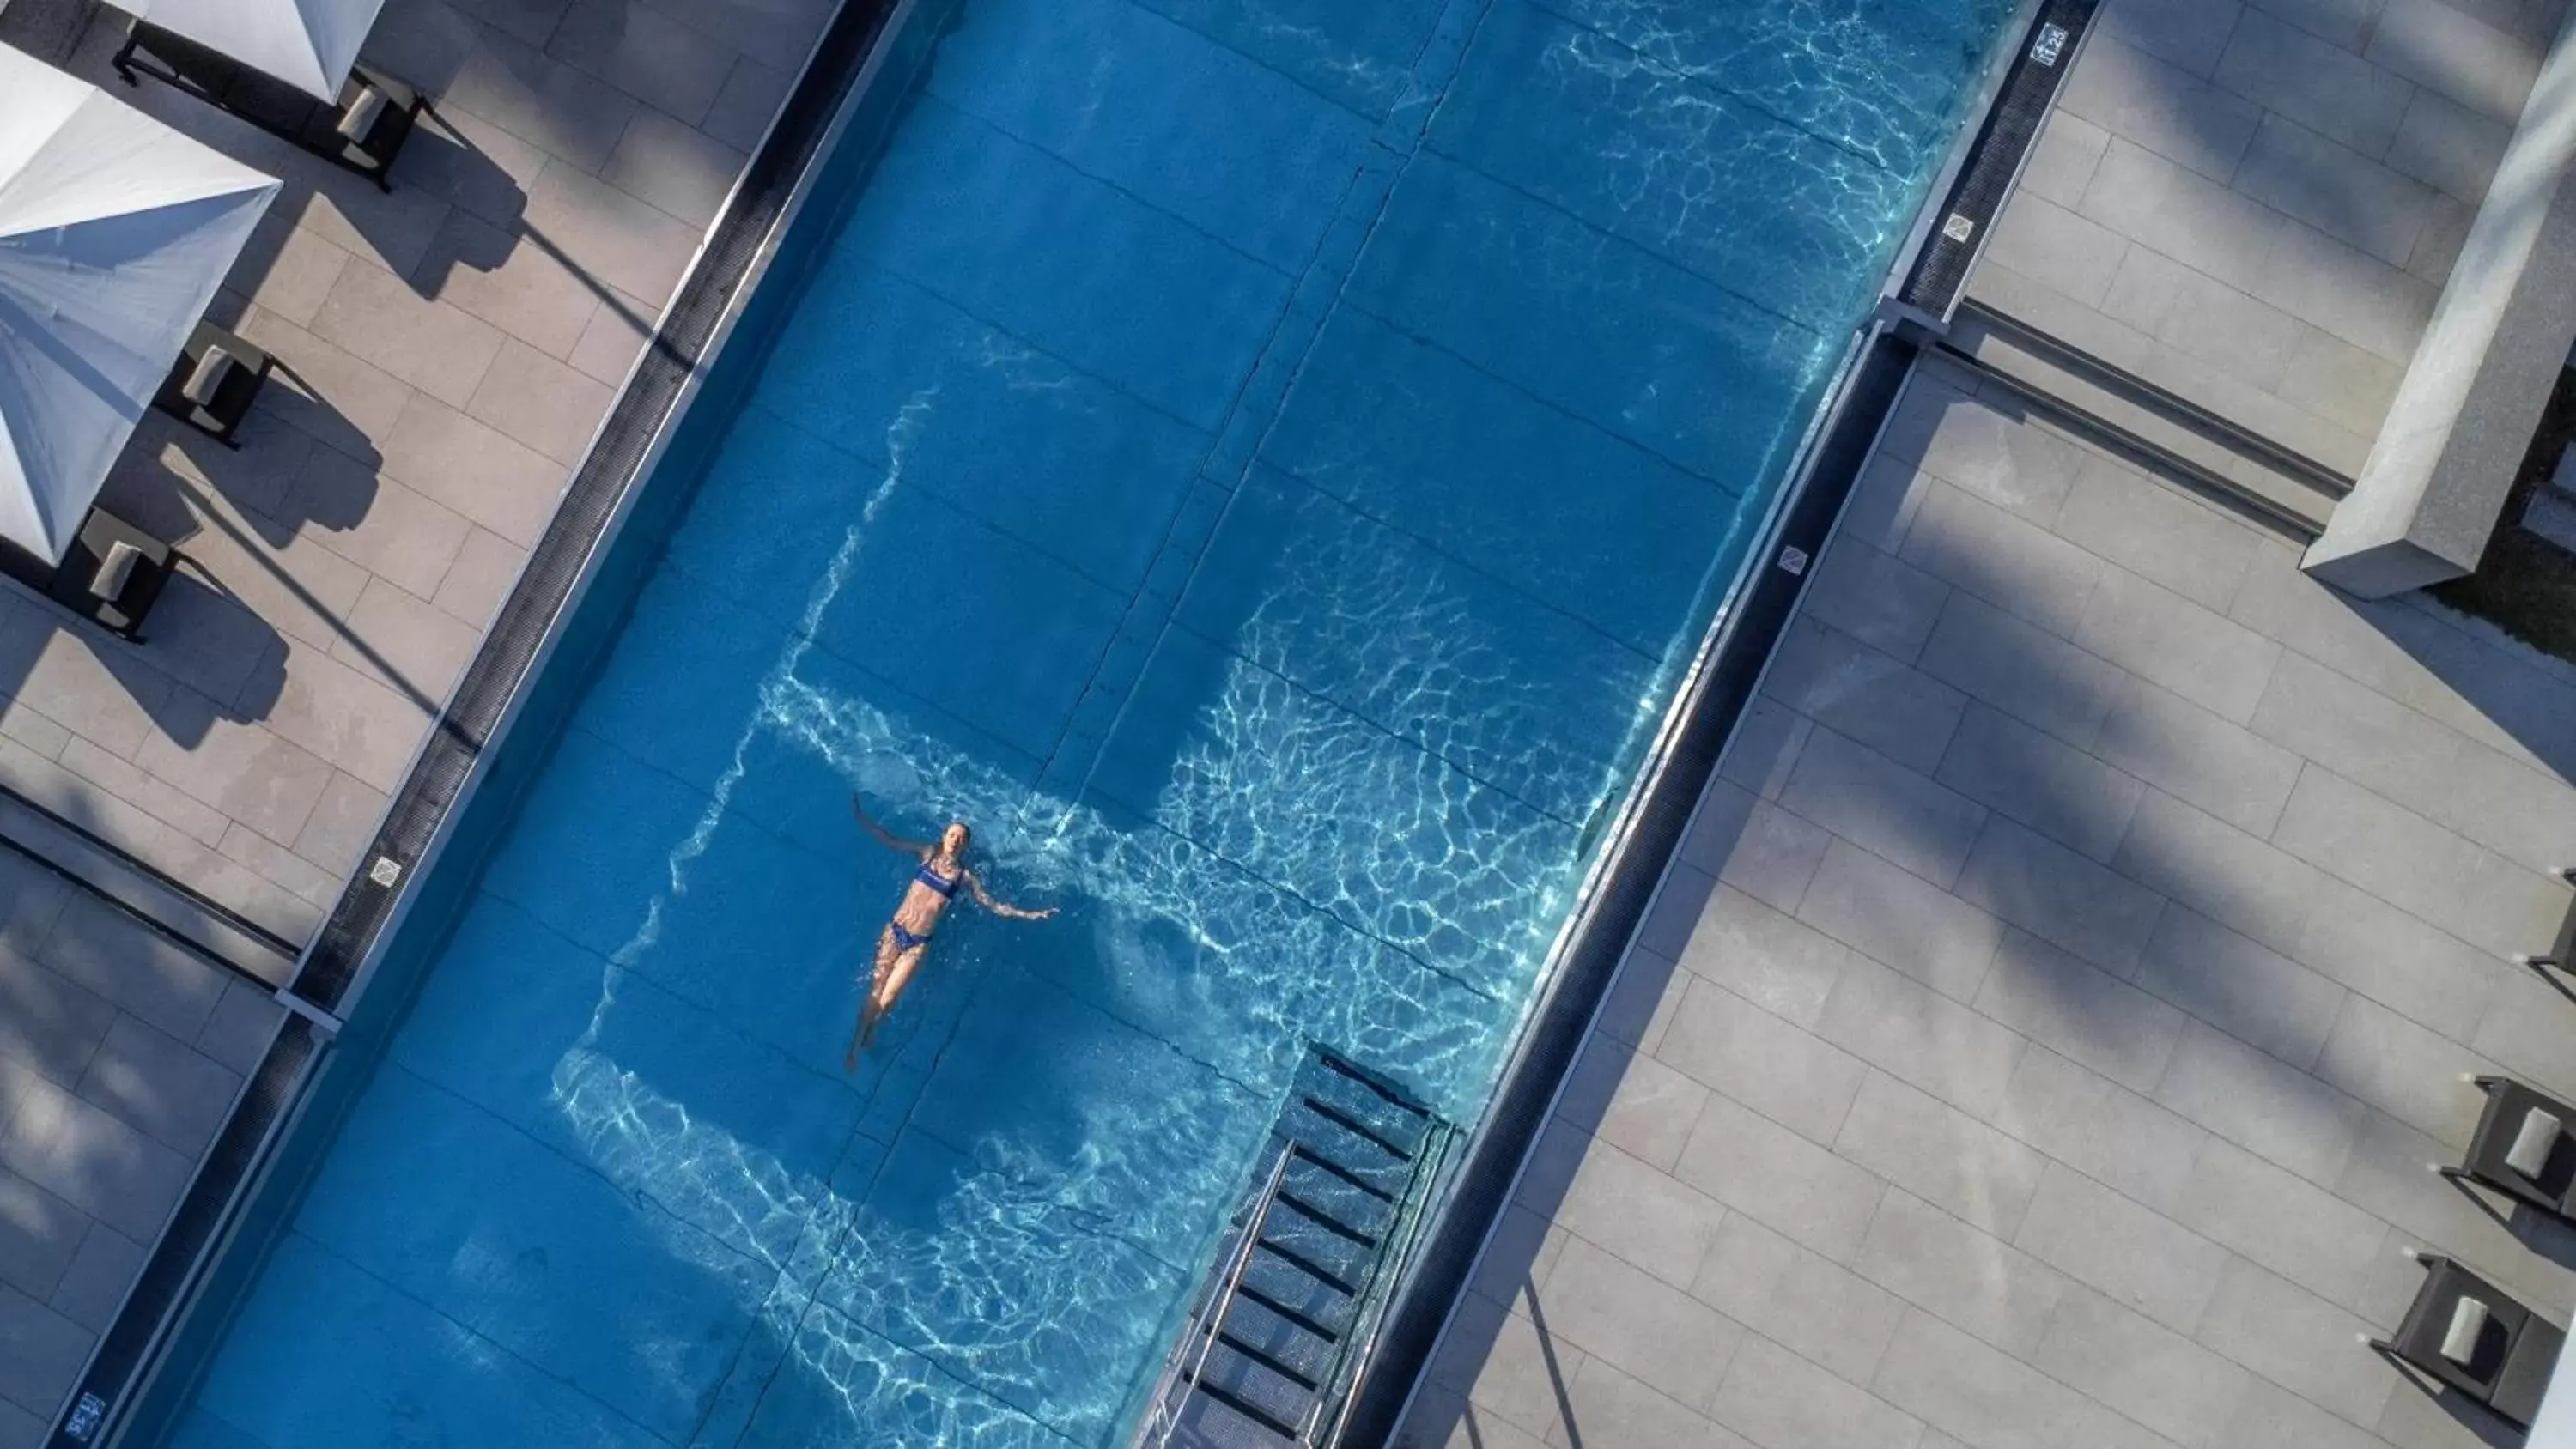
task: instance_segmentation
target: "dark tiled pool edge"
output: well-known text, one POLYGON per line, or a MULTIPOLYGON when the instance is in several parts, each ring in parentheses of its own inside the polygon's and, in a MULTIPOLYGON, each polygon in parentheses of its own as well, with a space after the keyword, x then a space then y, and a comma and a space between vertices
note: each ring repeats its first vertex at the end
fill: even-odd
POLYGON ((661 535, 655 524, 676 513, 688 490, 643 488, 654 476, 691 477, 683 451, 708 449, 722 428, 701 423, 694 438, 681 438, 683 420, 722 415, 719 358, 756 354, 779 309, 758 305, 765 272, 811 259, 782 255, 779 243, 830 162, 867 165, 952 5, 951 0, 843 0, 711 229, 451 699, 411 764, 371 845, 279 998, 294 1010, 247 1086, 54 1424, 46 1449, 153 1445, 166 1437, 327 1143, 418 985, 416 972, 386 972, 382 991, 357 993, 406 919, 442 924, 460 902, 476 861, 460 858, 432 871, 453 839, 467 857, 480 851, 509 812, 539 750, 492 750, 504 734, 552 736, 571 691, 621 617, 661 535), (869 145, 839 145, 844 132, 872 124, 869 145))
POLYGON ((2091 28, 2100 0, 2044 0, 1983 115, 1967 154, 1940 205, 1929 212, 1930 227, 1897 295, 1906 305, 1945 321, 1956 307, 1987 236, 2028 161, 2042 125, 2091 28))

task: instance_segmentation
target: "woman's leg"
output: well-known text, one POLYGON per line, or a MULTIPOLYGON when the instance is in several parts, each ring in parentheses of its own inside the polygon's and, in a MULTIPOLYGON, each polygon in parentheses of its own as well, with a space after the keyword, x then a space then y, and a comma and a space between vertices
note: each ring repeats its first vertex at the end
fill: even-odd
POLYGON ((902 951, 895 959, 886 975, 876 986, 873 1015, 867 1035, 872 1036, 874 1027, 890 1014, 926 952, 927 942, 902 951))
POLYGON ((890 926, 881 932, 876 947, 875 962, 866 997, 845 1058, 845 1072, 854 1070, 858 1056, 871 1038, 882 1009, 880 1004, 897 963, 905 953, 897 945, 890 926))

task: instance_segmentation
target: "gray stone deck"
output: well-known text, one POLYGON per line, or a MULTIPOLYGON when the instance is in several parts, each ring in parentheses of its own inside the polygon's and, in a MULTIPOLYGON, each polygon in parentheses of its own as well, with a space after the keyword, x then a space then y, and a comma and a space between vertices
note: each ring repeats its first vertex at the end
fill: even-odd
MULTIPOLYGON (((12 0, 0 32, 286 183, 212 312, 275 355, 279 366, 234 452, 150 415, 104 490, 108 504, 178 543, 187 561, 137 646, 109 638, 0 582, 0 785, 295 945, 307 940, 346 876, 691 254, 829 12, 815 0, 389 0, 366 50, 424 88, 436 107, 397 165, 390 194, 155 83, 128 90, 109 71, 114 22, 59 25, 12 0)), ((0 847, 0 1449, 36 1446, 280 1015, 265 993, 0 847)), ((281 960, 236 963, 274 976, 281 960)))
POLYGON ((396 166, 390 193, 154 82, 130 90, 106 66, 121 31, 111 19, 91 25, 66 67, 286 184, 213 311, 281 364, 234 452, 151 414, 105 490, 106 503, 178 543, 188 562, 136 646, 74 624, 15 589, 0 594, 0 782, 294 943, 313 931, 538 532, 655 317, 827 13, 822 0, 480 0, 390 0, 367 53, 427 89, 437 108, 396 166))
POLYGON ((2427 1169, 2458 1156, 2481 1100, 2462 1074, 2500 1070, 2576 1093, 2576 999, 2505 957, 2544 945, 2569 894, 2544 868, 2576 861, 2576 681, 2420 601, 2355 606, 2301 576, 2293 547, 1931 365, 1917 375, 1666 884, 1407 1428, 1407 1445, 1909 1449, 2171 1445, 2202 1449, 2416 1449, 2495 1442, 2363 1347, 2400 1314, 2420 1276, 2405 1248, 2455 1253, 2562 1323, 2576 1302, 2576 1233, 2522 1222, 2427 1169))
POLYGON ((187 951, 26 857, 0 846, 0 1447, 34 1449, 122 1300, 145 1255, 285 1015, 267 989, 187 951))
POLYGON ((1970 287, 1978 300, 2348 477, 2358 475, 2567 6, 2559 0, 2118 0, 2095 28, 1970 287))

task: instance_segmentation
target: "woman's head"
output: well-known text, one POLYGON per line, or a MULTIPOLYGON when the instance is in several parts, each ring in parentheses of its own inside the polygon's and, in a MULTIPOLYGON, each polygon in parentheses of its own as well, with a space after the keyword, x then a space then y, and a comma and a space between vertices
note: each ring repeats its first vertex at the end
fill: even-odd
POLYGON ((971 829, 965 822, 952 822, 943 832, 940 838, 940 852, 945 858, 961 858, 971 842, 971 829))

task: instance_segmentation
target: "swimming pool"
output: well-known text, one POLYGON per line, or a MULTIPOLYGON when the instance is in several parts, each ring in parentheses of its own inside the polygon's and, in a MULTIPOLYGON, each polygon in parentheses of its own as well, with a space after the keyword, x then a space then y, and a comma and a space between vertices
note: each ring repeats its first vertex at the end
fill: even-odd
POLYGON ((1844 0, 967 0, 884 154, 801 286, 791 317, 616 640, 201 1385, 177 1441, 195 1446, 1111 1443, 1151 1376, 1309 1038, 1377 1067, 1459 1122, 1476 1117, 1591 850, 1945 147, 2010 4, 1844 0), (871 943, 909 868, 850 823, 851 790, 909 834, 971 819, 995 890, 1063 913, 1036 924, 959 911, 862 1071, 837 1069, 871 943))

